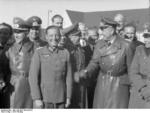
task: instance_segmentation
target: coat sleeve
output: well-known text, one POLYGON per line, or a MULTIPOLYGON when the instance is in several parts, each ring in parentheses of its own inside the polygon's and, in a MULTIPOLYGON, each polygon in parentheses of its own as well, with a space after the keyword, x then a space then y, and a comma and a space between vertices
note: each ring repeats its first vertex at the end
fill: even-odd
POLYGON ((129 75, 132 86, 133 86, 138 90, 139 90, 143 87, 144 87, 146 83, 144 81, 141 77, 139 70, 140 67, 139 60, 140 55, 139 48, 137 48, 135 54, 130 68, 129 75))
POLYGON ((70 59, 70 55, 68 51, 67 53, 67 73, 66 78, 67 92, 67 98, 71 98, 72 94, 72 86, 73 78, 71 77, 73 77, 72 73, 72 69, 70 59))
POLYGON ((120 79, 120 83, 123 84, 130 85, 131 83, 129 77, 129 72, 131 64, 133 59, 133 55, 134 55, 130 45, 126 45, 125 53, 126 55, 126 60, 127 72, 125 76, 121 76, 120 79))
POLYGON ((40 67, 41 69, 40 62, 40 58, 39 54, 38 49, 37 49, 34 54, 32 58, 32 59, 30 67, 29 76, 29 82, 31 90, 31 95, 33 100, 42 99, 41 95, 40 82, 40 78, 39 80, 40 76, 40 67))
POLYGON ((87 69, 88 75, 88 77, 92 77, 90 76, 94 75, 94 73, 100 69, 99 62, 101 61, 98 61, 102 59, 100 58, 101 56, 99 51, 98 48, 95 48, 92 58, 86 69, 87 69))

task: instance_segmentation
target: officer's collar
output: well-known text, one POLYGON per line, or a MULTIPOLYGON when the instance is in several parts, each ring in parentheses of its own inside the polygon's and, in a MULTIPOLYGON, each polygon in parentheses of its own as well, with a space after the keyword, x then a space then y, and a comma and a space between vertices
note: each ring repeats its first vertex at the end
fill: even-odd
POLYGON ((113 45, 119 48, 121 48, 121 46, 120 39, 121 41, 120 37, 116 36, 112 43, 113 45))
POLYGON ((55 47, 55 48, 49 45, 47 45, 48 50, 53 53, 58 53, 58 47, 55 47))

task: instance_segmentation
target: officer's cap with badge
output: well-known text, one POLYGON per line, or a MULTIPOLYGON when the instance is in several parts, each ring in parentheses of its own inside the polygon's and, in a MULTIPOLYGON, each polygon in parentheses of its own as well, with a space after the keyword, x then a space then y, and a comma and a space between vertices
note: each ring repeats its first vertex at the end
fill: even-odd
POLYGON ((99 28, 100 27, 102 29, 104 29, 110 26, 114 28, 116 28, 117 24, 118 23, 113 20, 114 19, 103 17, 100 22, 99 28))
POLYGON ((74 30, 69 33, 68 34, 69 37, 74 36, 81 36, 81 31, 76 29, 77 30, 74 30))
POLYGON ((30 27, 30 29, 39 29, 41 27, 42 21, 40 17, 36 16, 33 16, 27 19, 27 22, 30 27))
POLYGON ((14 26, 13 24, 13 31, 16 32, 25 32, 29 30, 29 26, 22 18, 18 17, 14 17, 13 22, 14 26))

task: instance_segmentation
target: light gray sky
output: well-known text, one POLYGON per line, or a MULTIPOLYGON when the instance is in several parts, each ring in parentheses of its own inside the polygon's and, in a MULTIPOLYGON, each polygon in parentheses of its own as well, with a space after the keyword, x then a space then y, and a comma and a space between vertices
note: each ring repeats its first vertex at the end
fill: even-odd
POLYGON ((47 27, 48 23, 48 10, 52 10, 50 17, 57 13, 61 14, 65 19, 65 23, 64 26, 67 26, 71 24, 69 19, 65 11, 67 9, 72 10, 85 12, 102 11, 114 10, 127 9, 147 8, 149 7, 149 0, 0 0, 0 12, 1 16, 0 19, 0 23, 2 22, 6 22, 12 25, 12 23, 13 17, 17 17, 16 16, 26 19, 31 16, 36 15, 41 17, 43 21, 43 27, 47 27))

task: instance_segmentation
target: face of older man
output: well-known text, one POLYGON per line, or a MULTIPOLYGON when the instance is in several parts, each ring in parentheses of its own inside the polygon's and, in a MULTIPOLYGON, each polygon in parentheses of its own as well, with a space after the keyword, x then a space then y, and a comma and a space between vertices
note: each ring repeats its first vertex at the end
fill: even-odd
POLYGON ((48 29, 46 36, 46 39, 49 45, 53 47, 57 47, 61 38, 61 35, 59 29, 53 28, 49 29, 48 29))
POLYGON ((124 36, 125 40, 129 41, 129 42, 133 41, 133 40, 135 37, 135 32, 136 32, 134 27, 130 26, 126 27, 124 29, 124 36))
POLYGON ((119 30, 123 28, 125 20, 124 16, 121 14, 117 14, 114 18, 114 22, 115 20, 118 24, 117 29, 119 30))
POLYGON ((100 28, 102 31, 103 39, 107 41, 110 40, 111 40, 112 37, 115 31, 115 29, 111 26, 107 26, 103 27, 100 27, 100 28))
POLYGON ((88 32, 88 39, 89 43, 93 44, 93 46, 98 39, 98 33, 96 29, 89 29, 88 32))

